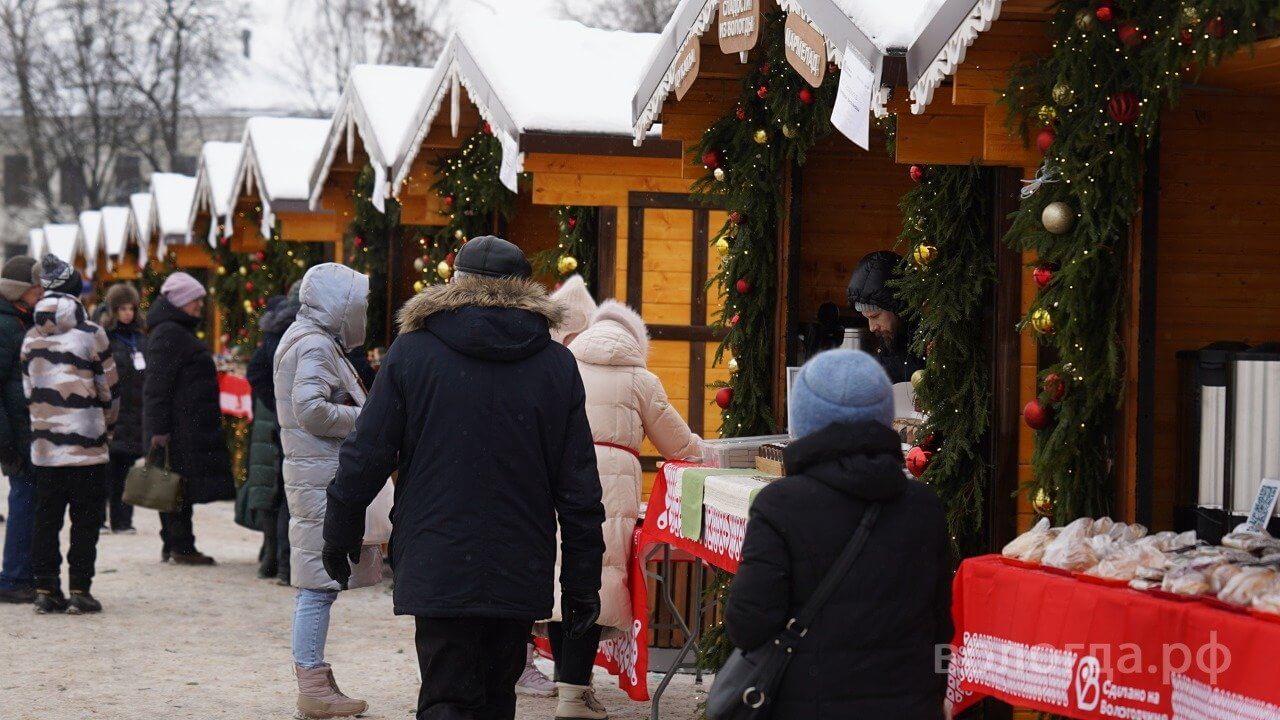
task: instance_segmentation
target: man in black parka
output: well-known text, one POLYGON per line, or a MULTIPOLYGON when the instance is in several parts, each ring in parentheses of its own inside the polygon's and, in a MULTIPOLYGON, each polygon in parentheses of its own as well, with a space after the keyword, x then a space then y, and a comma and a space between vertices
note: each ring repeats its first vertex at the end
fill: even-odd
POLYGON ((397 471, 390 556, 395 571, 394 612, 416 617, 416 644, 423 678, 417 718, 514 718, 514 686, 524 665, 526 643, 533 622, 551 617, 558 520, 563 558, 560 580, 568 632, 582 633, 598 616, 604 513, 583 384, 572 354, 550 338, 549 329, 559 323, 562 311, 530 277, 532 268, 517 247, 496 237, 481 237, 469 241, 458 254, 454 282, 431 288, 411 299, 399 313, 400 335, 391 346, 355 428, 342 447, 338 475, 330 487, 324 531, 326 571, 344 585, 360 549, 366 509, 392 471, 397 471))
POLYGON ((901 317, 906 306, 887 283, 900 277, 901 256, 891 251, 877 251, 863 257, 851 277, 847 291, 850 306, 868 320, 870 330, 879 340, 876 358, 893 383, 909 382, 914 371, 925 368, 924 359, 914 354, 909 347, 915 332, 914 323, 908 323, 901 317))

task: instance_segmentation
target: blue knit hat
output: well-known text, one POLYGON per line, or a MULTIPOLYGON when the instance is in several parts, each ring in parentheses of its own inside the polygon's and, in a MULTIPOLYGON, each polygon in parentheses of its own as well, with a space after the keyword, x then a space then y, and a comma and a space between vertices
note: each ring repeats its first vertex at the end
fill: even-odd
POLYGON ((818 354, 807 362, 797 374, 789 393, 791 437, 799 438, 820 430, 832 423, 851 423, 861 421, 874 421, 891 428, 894 415, 894 401, 892 387, 888 377, 877 361, 865 352, 844 349, 835 349, 818 354))

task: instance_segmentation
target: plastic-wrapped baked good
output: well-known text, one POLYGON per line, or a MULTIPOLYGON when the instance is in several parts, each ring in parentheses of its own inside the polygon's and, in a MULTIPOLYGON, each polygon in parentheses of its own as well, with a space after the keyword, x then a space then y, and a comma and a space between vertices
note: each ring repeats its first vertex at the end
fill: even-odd
POLYGON ((1254 597, 1251 604, 1254 609, 1264 612, 1280 615, 1280 586, 1273 585, 1273 586, 1261 594, 1254 597))
POLYGON ((1090 530, 1090 535, 1108 535, 1117 523, 1109 517, 1102 517, 1093 521, 1090 530))
POLYGON ((1218 594, 1218 598, 1224 602, 1242 606, 1250 606, 1255 598, 1264 594, 1276 586, 1277 573, 1274 569, 1263 567, 1244 567, 1229 580, 1218 594))
POLYGON ((1216 594, 1221 592, 1231 579, 1240 573, 1244 568, 1238 564, 1230 563, 1225 563, 1214 568, 1209 575, 1210 587, 1210 591, 1216 594))
POLYGON ((1089 518, 1081 518, 1064 527, 1062 532, 1045 547, 1042 563, 1047 565, 1073 571, 1084 571, 1097 564, 1098 558, 1089 542, 1090 532, 1094 522, 1089 518))
POLYGON ((1164 554, 1149 544, 1144 545, 1136 543, 1122 547, 1103 559, 1094 567, 1089 570, 1089 574, 1100 577, 1123 580, 1132 580, 1139 577, 1139 571, 1144 569, 1153 572, 1156 580, 1163 577, 1166 561, 1164 554))
POLYGON ((1161 587, 1161 582, 1157 580, 1152 580, 1136 578, 1129 582, 1131 588, 1144 591, 1159 588, 1161 587))
POLYGON ((1119 543, 1132 543, 1146 536, 1148 532, 1147 528, 1140 524, 1136 524, 1116 523, 1107 534, 1119 543))
POLYGON ((1223 537, 1222 542, 1224 546, 1238 549, 1249 552, 1258 552, 1273 548, 1280 547, 1280 543, 1264 530, 1260 531, 1251 530, 1247 524, 1241 524, 1230 533, 1223 537))
POLYGON ((1041 561, 1045 548, 1053 536, 1048 518, 1043 518, 1027 532, 1019 536, 1005 546, 1002 550, 1002 555, 1022 561, 1037 563, 1041 561))
POLYGON ((1166 572, 1160 587, 1166 592, 1187 595, 1200 595, 1209 592, 1210 588, 1209 580, 1204 571, 1190 567, 1178 567, 1166 572))

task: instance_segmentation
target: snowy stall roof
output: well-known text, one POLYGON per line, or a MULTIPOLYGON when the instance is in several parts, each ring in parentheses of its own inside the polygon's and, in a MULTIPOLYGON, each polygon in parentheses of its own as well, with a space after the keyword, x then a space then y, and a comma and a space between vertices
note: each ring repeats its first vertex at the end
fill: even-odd
POLYGON ((210 142, 203 144, 197 175, 196 201, 193 205, 190 223, 194 228, 195 215, 206 208, 215 219, 210 225, 208 239, 211 246, 217 246, 216 233, 220 218, 224 227, 224 235, 229 236, 231 232, 232 211, 235 205, 237 172, 243 155, 243 144, 239 142, 210 142))
POLYGON ((41 260, 45 251, 45 240, 43 228, 33 228, 29 230, 28 256, 41 260))
POLYGON ((152 202, 151 214, 153 231, 160 237, 156 256, 162 256, 167 245, 191 244, 191 209, 195 201, 196 181, 195 177, 171 173, 154 173, 151 178, 152 202))
POLYGON ((102 223, 104 248, 109 268, 122 259, 125 253, 132 224, 132 215, 130 207, 118 206, 108 206, 102 208, 102 223))
MULTIPOLYGON (((938 85, 961 63, 970 44, 997 19, 1003 0, 790 0, 778 0, 782 10, 797 12, 819 29, 826 40, 830 59, 842 65, 845 47, 850 47, 869 64, 889 56, 906 57, 913 114, 923 113, 938 85)), ((667 95, 673 90, 674 62, 688 39, 706 32, 714 18, 718 0, 681 0, 663 31, 631 104, 637 143, 657 119, 667 95)), ((887 92, 882 89, 873 98, 873 111, 882 116, 886 113, 887 92)))
POLYGON ((398 193, 448 91, 452 90, 452 117, 457 118, 458 86, 464 87, 481 115, 504 141, 504 148, 526 149, 530 134, 582 135, 629 137, 632 131, 629 112, 631 90, 640 79, 659 36, 655 34, 600 30, 576 22, 528 16, 514 12, 499 14, 478 8, 463 15, 439 62, 438 85, 430 92, 427 111, 423 113, 407 155, 392 177, 392 192, 398 193))
POLYGON ((73 264, 82 246, 81 237, 81 226, 77 223, 69 223, 65 224, 46 224, 43 228, 44 245, 45 252, 50 253, 67 263, 73 264))
POLYGON ((102 215, 101 211, 82 211, 79 216, 79 222, 81 230, 82 247, 85 264, 85 273, 87 278, 92 278, 96 272, 98 252, 103 247, 103 238, 102 215))
POLYGON ((238 193, 250 193, 257 189, 262 208, 260 229, 264 238, 270 238, 275 221, 274 211, 287 210, 305 211, 310 209, 311 188, 310 183, 328 138, 331 121, 326 119, 253 117, 247 123, 243 141, 244 149, 234 185, 238 193))
POLYGON ((153 227, 152 207, 153 201, 151 192, 130 194, 131 227, 138 247, 138 262, 139 268, 144 268, 150 259, 150 239, 153 227))
POLYGON ((357 133, 373 168, 375 178, 372 202, 379 211, 384 211, 388 176, 403 160, 415 135, 416 125, 424 114, 434 114, 439 101, 436 97, 444 76, 443 64, 439 73, 434 69, 381 65, 358 65, 353 68, 336 110, 319 164, 311 181, 311 206, 315 207, 340 147, 345 145, 347 162, 353 162, 357 133))

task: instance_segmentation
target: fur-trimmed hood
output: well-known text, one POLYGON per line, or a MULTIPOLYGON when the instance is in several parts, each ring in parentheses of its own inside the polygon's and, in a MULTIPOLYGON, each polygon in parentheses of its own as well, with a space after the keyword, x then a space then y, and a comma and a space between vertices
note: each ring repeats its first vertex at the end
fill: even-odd
POLYGON ((640 315, 628 306, 615 300, 606 300, 592 316, 590 325, 568 347, 579 361, 596 365, 646 367, 649 348, 649 338, 645 322, 640 315))
POLYGON ((565 310, 565 319, 559 327, 552 330, 552 336, 555 341, 563 344, 571 336, 575 336, 588 328, 598 307, 582 276, 575 274, 568 278, 551 294, 551 298, 563 306, 565 310))
POLYGON ((551 342, 550 329, 561 325, 565 309, 549 297, 545 289, 535 281, 528 280, 471 276, 462 281, 431 287, 406 302, 397 315, 400 333, 427 330, 455 350, 469 356, 502 361, 522 359, 540 350, 551 342))

